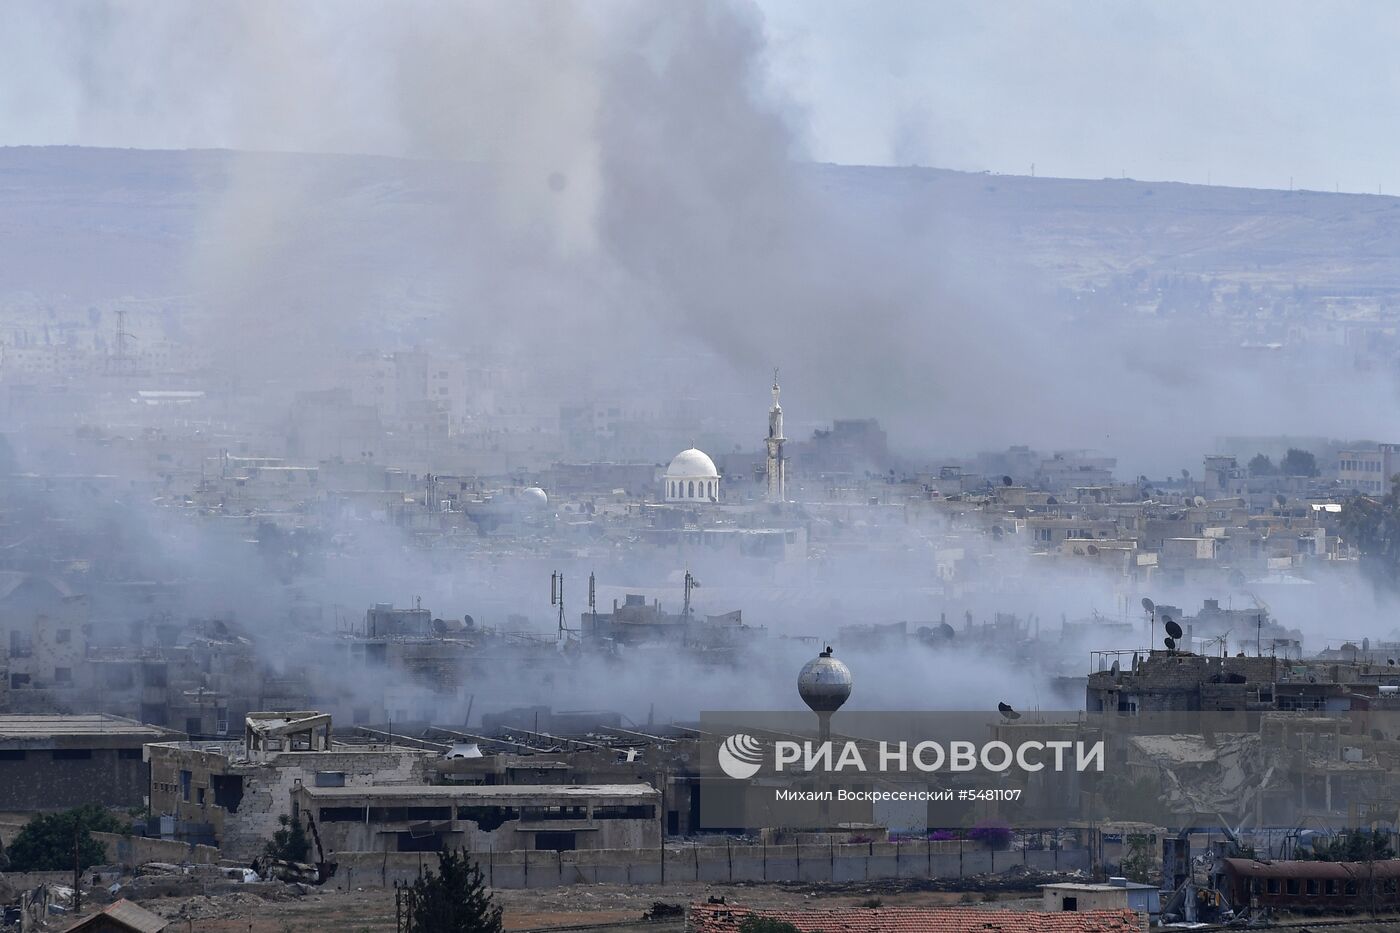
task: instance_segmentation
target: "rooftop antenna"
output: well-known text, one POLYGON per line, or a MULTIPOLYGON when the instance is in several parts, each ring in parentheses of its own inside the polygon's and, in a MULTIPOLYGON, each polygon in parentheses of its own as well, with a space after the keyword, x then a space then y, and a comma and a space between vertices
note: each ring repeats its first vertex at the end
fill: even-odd
POLYGON ((691 572, 687 569, 684 576, 683 617, 687 625, 691 620, 692 611, 691 604, 691 596, 693 589, 700 585, 691 572))
POLYGON ((588 603, 591 615, 594 632, 596 635, 597 627, 596 598, 596 577, 594 573, 590 571, 588 587, 588 603))
POLYGON ((115 336, 115 354, 113 358, 118 372, 124 372, 127 368, 126 339, 137 339, 126 330, 126 310, 118 308, 115 312, 117 320, 115 336))
POLYGON ((563 573, 557 571, 551 574, 551 606, 558 606, 558 639, 562 641, 566 632, 565 621, 565 611, 563 590, 564 578, 563 573))

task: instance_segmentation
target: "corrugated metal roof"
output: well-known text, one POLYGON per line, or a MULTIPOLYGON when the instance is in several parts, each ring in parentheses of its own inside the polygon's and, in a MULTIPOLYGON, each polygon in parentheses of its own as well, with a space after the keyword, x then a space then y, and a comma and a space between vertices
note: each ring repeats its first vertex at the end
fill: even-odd
POLYGON ((99 714, 83 714, 79 715, 0 715, 0 739, 36 739, 64 736, 123 735, 159 738, 177 734, 165 729, 122 717, 99 714))
POLYGON ((1029 912, 958 907, 942 908, 895 907, 889 908, 845 908, 814 910, 752 910, 734 905, 692 904, 690 910, 690 926, 695 933, 734 933, 743 919, 752 914, 791 924, 804 933, 1143 933, 1144 918, 1132 910, 1108 910, 1049 912, 1029 912))
POLYGON ((317 787, 303 785, 301 790, 315 798, 360 798, 364 797, 385 798, 426 798, 437 797, 450 799, 471 797, 486 798, 506 798, 544 796, 571 797, 655 797, 659 792, 648 783, 631 784, 567 785, 562 784, 454 786, 446 785, 382 785, 335 787, 317 787))
POLYGON ((1278 878, 1358 880, 1372 877, 1381 878, 1400 878, 1400 859, 1377 860, 1372 862, 1332 862, 1313 860, 1282 860, 1266 862, 1240 858, 1228 858, 1223 860, 1227 871, 1240 876, 1256 878, 1278 878))
POLYGON ((136 933, 160 933, 169 926, 169 921, 128 900, 122 899, 108 906, 97 914, 79 921, 64 929, 63 933, 75 933, 89 927, 95 927, 99 918, 107 918, 136 933))

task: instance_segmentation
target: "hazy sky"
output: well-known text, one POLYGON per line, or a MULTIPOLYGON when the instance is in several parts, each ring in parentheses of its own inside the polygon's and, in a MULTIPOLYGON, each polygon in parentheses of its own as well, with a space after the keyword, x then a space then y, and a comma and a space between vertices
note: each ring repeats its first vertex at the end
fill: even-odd
POLYGON ((914 164, 1027 174, 1033 161, 1039 174, 1095 178, 1120 176, 1264 187, 1298 186, 1325 190, 1400 191, 1395 159, 1400 138, 1396 71, 1386 65, 1400 36, 1400 6, 1381 2, 1267 2, 1040 0, 1033 2, 885 2, 860 5, 823 0, 764 0, 774 75, 808 110, 812 155, 835 162, 914 164))
MULTIPOLYGON (((1386 2, 1261 2, 1042 0, 1035 2, 833 2, 829 0, 758 0, 766 23, 771 82, 802 115, 794 121, 812 158, 848 163, 915 164, 1019 173, 1086 177, 1119 176, 1258 186, 1350 190, 1400 192, 1397 73, 1386 65, 1400 38, 1400 7, 1386 2)), ((293 18, 285 7, 256 0, 215 6, 12 0, 0 7, 0 144, 66 143, 146 147, 369 148, 394 135, 376 98, 391 80, 374 48, 384 7, 355 3, 299 5, 293 18), (287 83, 277 57, 291 52, 305 57, 301 78, 287 83), (319 125, 344 126, 359 114, 358 137, 316 132, 319 125), (281 123, 261 123, 252 117, 273 97, 281 123), (306 98, 291 121, 282 98, 306 98)), ((609 6, 590 6, 589 15, 608 16, 609 6)))

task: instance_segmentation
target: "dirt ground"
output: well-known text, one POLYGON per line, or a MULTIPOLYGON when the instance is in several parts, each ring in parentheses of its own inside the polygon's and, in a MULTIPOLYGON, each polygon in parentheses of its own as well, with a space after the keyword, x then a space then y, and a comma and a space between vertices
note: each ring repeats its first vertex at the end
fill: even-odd
MULTIPOLYGON (((862 887, 772 884, 684 884, 651 886, 583 885, 531 891, 509 890, 495 892, 504 910, 505 929, 519 931, 639 920, 655 902, 682 905, 716 896, 731 902, 757 907, 855 906, 877 897, 884 906, 930 906, 972 902, 1000 907, 1027 907, 1040 901, 1025 892, 1007 892, 992 904, 984 901, 982 896, 939 891, 893 891, 874 883, 862 887)), ((288 933, 306 930, 332 930, 350 933, 384 933, 395 929, 393 889, 366 889, 347 892, 324 892, 286 900, 267 901, 250 894, 154 899, 142 905, 174 921, 167 933, 189 930, 216 933, 288 933)))

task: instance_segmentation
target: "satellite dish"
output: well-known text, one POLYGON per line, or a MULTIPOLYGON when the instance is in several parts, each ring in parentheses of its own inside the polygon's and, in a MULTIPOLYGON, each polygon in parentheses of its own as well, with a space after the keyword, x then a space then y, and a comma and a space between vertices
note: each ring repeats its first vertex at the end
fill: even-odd
POLYGON ((1020 718, 1020 714, 1009 705, 1003 702, 998 702, 998 711, 1008 720, 1016 720, 1020 718))
POLYGON ((1095 555, 1099 553, 1099 550, 1096 545, 1091 544, 1086 547, 1088 555, 1095 555))
POLYGON ((1141 603, 1144 610, 1150 613, 1155 612, 1155 605, 1151 599, 1143 596, 1141 603))
POLYGON ((1168 618, 1165 622, 1164 628, 1168 634, 1174 639, 1178 639, 1182 637, 1183 631, 1180 625, 1175 621, 1168 618))
POLYGON ((1175 639, 1171 637, 1165 637, 1163 641, 1168 650, 1175 650, 1176 644, 1175 639))
POLYGON ((1207 503, 1204 497, 1198 495, 1194 497, 1193 502, 1196 507, 1204 507, 1207 503))
POLYGON ((1013 485, 1013 481, 1012 477, 1008 475, 1004 475, 1002 478, 1002 485, 1006 487, 1013 485))
POLYGON ((1119 662, 1116 658, 1111 665, 1111 674, 1116 675, 1120 673, 1120 666, 1119 662))

